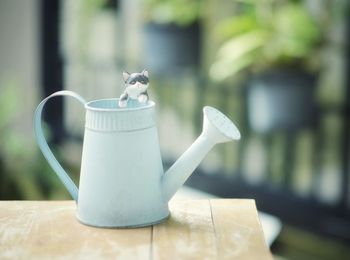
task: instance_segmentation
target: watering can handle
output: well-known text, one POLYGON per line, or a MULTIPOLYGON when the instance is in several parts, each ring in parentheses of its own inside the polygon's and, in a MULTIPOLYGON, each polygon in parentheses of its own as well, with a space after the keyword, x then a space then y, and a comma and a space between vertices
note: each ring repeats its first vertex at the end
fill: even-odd
POLYGON ((78 195, 78 189, 77 187, 69 176, 59 163, 53 154, 49 147, 47 143, 42 129, 41 118, 43 108, 46 102, 50 99, 57 96, 68 96, 72 97, 76 99, 84 105, 85 105, 86 101, 82 97, 75 93, 71 91, 58 91, 45 98, 38 106, 35 112, 34 121, 34 130, 38 144, 44 156, 52 168, 56 173, 67 189, 72 197, 77 203, 78 195))

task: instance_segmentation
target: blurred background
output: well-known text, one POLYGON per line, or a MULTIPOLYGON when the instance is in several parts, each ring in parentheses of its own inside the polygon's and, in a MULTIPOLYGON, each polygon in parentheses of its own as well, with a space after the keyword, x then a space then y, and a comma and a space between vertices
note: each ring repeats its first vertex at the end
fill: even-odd
MULTIPOLYGON (((276 217, 282 221, 282 229, 270 248, 277 259, 346 259, 350 254, 350 78, 349 31, 350 21, 348 0, 79 0, 72 1, 66 0, 0 0, 0 200, 15 200, 71 199, 68 194, 39 151, 34 139, 32 120, 35 108, 42 98, 56 91, 64 89, 75 91, 88 100, 104 98, 119 97, 124 88, 122 71, 136 72, 146 68, 150 71, 150 97, 158 103, 159 134, 164 167, 169 167, 200 133, 202 121, 202 107, 207 104, 218 108, 231 118, 241 130, 242 141, 216 146, 187 182, 187 186, 221 197, 234 198, 255 198, 259 210, 276 217)), ((74 101, 57 98, 45 108, 45 129, 52 149, 74 180, 78 183, 84 118, 84 109, 74 101)))

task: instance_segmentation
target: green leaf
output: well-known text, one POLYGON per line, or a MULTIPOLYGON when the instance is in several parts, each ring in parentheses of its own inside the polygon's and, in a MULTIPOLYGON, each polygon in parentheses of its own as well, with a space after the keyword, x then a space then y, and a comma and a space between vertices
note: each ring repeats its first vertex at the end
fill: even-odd
POLYGON ((216 30, 219 37, 220 38, 225 39, 250 31, 258 29, 258 25, 255 18, 251 16, 241 15, 239 16, 234 17, 224 20, 223 22, 219 23, 216 30))
POLYGON ((276 38, 282 49, 281 54, 282 55, 293 57, 300 58, 307 55, 314 47, 320 39, 320 32, 316 24, 303 6, 295 4, 291 4, 280 9, 278 13, 276 13, 274 20, 275 20, 274 27, 276 38))
POLYGON ((239 71, 253 64, 255 57, 255 52, 265 44, 268 35, 265 31, 261 30, 256 30, 251 32, 243 34, 228 41, 218 50, 217 60, 213 64, 210 69, 210 75, 214 80, 218 81, 226 79, 226 78, 235 74, 239 71))

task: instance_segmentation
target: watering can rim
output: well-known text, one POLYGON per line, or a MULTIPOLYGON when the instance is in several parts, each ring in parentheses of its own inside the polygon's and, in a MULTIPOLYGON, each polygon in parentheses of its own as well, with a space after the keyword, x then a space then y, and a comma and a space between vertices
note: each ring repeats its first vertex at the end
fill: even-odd
POLYGON ((148 101, 147 101, 146 105, 136 107, 132 107, 124 108, 126 107, 105 108, 93 106, 92 107, 93 103, 95 103, 103 101, 111 101, 118 103, 119 98, 108 98, 104 99, 98 99, 89 101, 84 104, 85 109, 88 110, 92 111, 109 112, 126 112, 143 110, 150 109, 154 107, 155 107, 156 103, 155 102, 150 100, 148 101))

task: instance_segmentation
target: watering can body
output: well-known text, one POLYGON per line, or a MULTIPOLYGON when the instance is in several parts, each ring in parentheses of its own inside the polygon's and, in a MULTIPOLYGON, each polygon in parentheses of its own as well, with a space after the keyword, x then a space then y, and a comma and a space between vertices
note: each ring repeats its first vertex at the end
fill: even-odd
POLYGON ((96 109, 105 105, 113 107, 118 103, 114 99, 87 103, 86 121, 85 128, 79 188, 77 217, 83 223, 96 226, 115 227, 127 227, 147 225, 160 221, 169 215, 167 204, 163 199, 160 183, 163 173, 163 169, 158 141, 158 135, 155 123, 155 114, 153 101, 143 108, 130 110, 126 109, 117 111, 96 109))
POLYGON ((139 227, 155 224, 167 218, 169 214, 168 202, 175 192, 185 181, 215 143, 240 138, 240 134, 236 128, 223 122, 227 119, 217 114, 215 110, 207 108, 207 113, 210 118, 217 121, 215 125, 205 117, 204 122, 205 130, 165 174, 161 159, 155 115, 155 103, 151 101, 141 105, 137 102, 126 108, 119 108, 117 99, 106 99, 87 102, 79 95, 70 91, 59 91, 41 101, 35 113, 34 122, 34 128, 38 144, 46 159, 77 203, 77 219, 84 224, 100 227, 139 227), (86 109, 84 137, 79 185, 79 190, 56 159, 46 142, 41 125, 41 116, 45 103, 51 98, 58 96, 70 96, 81 102, 86 109), (216 128, 218 124, 223 127, 225 133, 217 134, 216 128))

